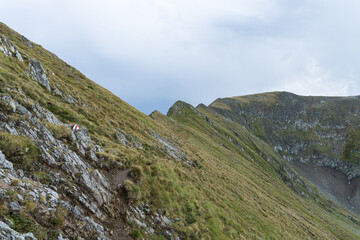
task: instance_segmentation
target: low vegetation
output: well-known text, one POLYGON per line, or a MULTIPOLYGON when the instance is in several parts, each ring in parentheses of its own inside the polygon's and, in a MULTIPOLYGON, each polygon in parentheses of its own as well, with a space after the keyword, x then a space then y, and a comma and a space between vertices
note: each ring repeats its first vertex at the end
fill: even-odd
POLYGON ((31 168, 33 163, 37 160, 40 153, 39 149, 37 148, 32 140, 26 137, 16 135, 12 135, 8 133, 0 132, 0 147, 1 151, 5 154, 6 158, 16 164, 24 166, 26 168, 31 168))

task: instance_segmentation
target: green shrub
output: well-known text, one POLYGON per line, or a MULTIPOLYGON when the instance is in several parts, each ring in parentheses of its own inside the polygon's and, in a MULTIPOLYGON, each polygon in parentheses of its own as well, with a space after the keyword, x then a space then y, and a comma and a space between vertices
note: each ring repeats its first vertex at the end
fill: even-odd
POLYGON ((130 170, 130 175, 134 180, 135 181, 139 181, 141 179, 142 175, 142 168, 140 166, 134 165, 133 165, 130 170))
POLYGON ((141 195, 140 188, 139 186, 134 184, 131 180, 125 180, 124 183, 124 189, 128 198, 130 201, 137 202, 139 200, 140 200, 141 195))
POLYGON ((26 233, 30 232, 34 234, 34 236, 38 239, 42 239, 55 240, 59 234, 58 232, 52 229, 53 230, 46 229, 36 223, 36 222, 31 216, 24 214, 15 214, 10 217, 13 223, 12 227, 11 228, 20 233, 26 233))
POLYGON ((42 183, 45 184, 51 184, 51 178, 49 174, 42 171, 36 171, 38 172, 33 172, 33 175, 36 176, 37 180, 42 183))
POLYGON ((65 219, 64 217, 66 216, 67 212, 65 209, 61 208, 57 208, 57 210, 51 214, 50 219, 50 221, 56 228, 60 228, 64 226, 65 219))
POLYGON ((195 223, 196 221, 196 220, 193 214, 193 211, 190 205, 188 204, 186 204, 185 207, 185 222, 190 225, 191 224, 195 223))
POLYGON ((130 234, 131 237, 137 240, 140 239, 144 238, 143 237, 143 236, 141 232, 142 231, 137 230, 133 230, 130 234))
POLYGON ((23 205, 25 206, 26 211, 31 212, 32 212, 36 209, 37 205, 31 198, 30 200, 28 200, 24 201, 23 205))

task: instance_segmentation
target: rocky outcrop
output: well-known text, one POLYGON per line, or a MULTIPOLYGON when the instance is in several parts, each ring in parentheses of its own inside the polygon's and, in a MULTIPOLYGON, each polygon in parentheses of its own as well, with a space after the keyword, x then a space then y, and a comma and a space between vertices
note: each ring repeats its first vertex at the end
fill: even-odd
POLYGON ((28 67, 30 71, 30 76, 31 74, 32 79, 36 80, 39 84, 43 86, 48 90, 51 91, 49 81, 47 77, 44 69, 41 64, 41 63, 36 60, 30 58, 29 60, 28 67))
POLYGON ((7 224, 1 221, 0 222, 0 240, 36 240, 36 239, 32 233, 22 234, 19 233, 10 228, 7 224))
MULTIPOLYGON (((228 119, 240 124, 271 145, 282 158, 292 163, 298 173, 313 183, 325 193, 336 199, 351 211, 360 214, 358 201, 359 197, 360 161, 358 153, 359 128, 360 122, 359 116, 360 110, 360 97, 304 97, 285 92, 277 92, 231 98, 218 99, 209 106, 213 110, 228 119), (332 182, 328 184, 325 179, 332 182), (341 185, 342 189, 336 189, 341 185)), ((293 183, 297 183, 309 192, 308 188, 287 171, 279 171, 280 176, 283 181, 301 195, 305 197, 302 191, 293 183)))
POLYGON ((116 137, 120 142, 122 145, 130 147, 135 147, 139 149, 143 149, 142 145, 138 140, 136 137, 134 137, 127 133, 123 130, 119 128, 117 129, 115 129, 115 133, 116 137))
POLYGON ((165 215, 165 211, 159 209, 155 211, 151 210, 148 205, 140 204, 140 206, 130 207, 130 209, 126 214, 127 221, 134 224, 145 231, 149 236, 153 235, 157 233, 170 240, 179 240, 180 238, 175 236, 177 235, 172 226, 172 223, 179 221, 179 218, 173 219, 170 218, 165 215))
POLYGON ((22 55, 20 53, 15 47, 15 45, 8 39, 3 35, 1 35, 0 38, 0 51, 4 53, 6 56, 11 57, 16 57, 18 60, 23 61, 22 55))
POLYGON ((35 47, 34 46, 32 42, 31 44, 31 41, 24 36, 21 36, 21 38, 25 44, 26 45, 31 48, 35 47))
MULTIPOLYGON (((20 116, 15 118, 8 117, 4 112, 0 112, 0 130, 10 134, 26 137, 32 140, 39 150, 41 158, 46 165, 42 166, 39 162, 38 167, 54 169, 45 173, 47 177, 49 185, 38 182, 26 176, 21 169, 15 170, 13 163, 7 160, 0 148, 0 185, 13 190, 18 193, 17 202, 8 198, 8 208, 12 213, 19 212, 23 207, 21 203, 25 198, 30 198, 45 214, 50 214, 60 207, 77 217, 74 223, 83 226, 81 231, 86 237, 86 232, 91 231, 97 233, 99 239, 107 239, 103 227, 86 213, 89 212, 98 219, 102 219, 105 217, 103 210, 109 208, 111 202, 112 196, 108 182, 104 175, 98 170, 93 167, 91 163, 98 161, 95 153, 103 151, 100 146, 93 143, 85 128, 80 127, 78 130, 73 130, 71 125, 63 124, 54 114, 42 107, 37 103, 30 108, 30 111, 8 95, 1 95, 0 102, 12 114, 20 116), (54 137, 52 132, 42 122, 47 122, 54 125, 69 129, 71 141, 66 143, 54 137), (71 179, 77 185, 67 186, 64 176, 71 179), (71 198, 62 199, 64 190, 71 198)), ((10 236, 11 232, 4 236, 10 236)))
POLYGON ((348 134, 351 129, 358 128, 359 121, 358 117, 360 110, 359 106, 360 102, 360 97, 343 98, 329 97, 304 97, 289 93, 283 92, 260 95, 252 95, 243 97, 219 99, 210 105, 211 108, 220 114, 246 127, 266 142, 273 146, 276 151, 285 159, 289 161, 299 161, 303 163, 313 162, 318 165, 333 168, 347 175, 348 179, 350 180, 360 176, 360 164, 348 161, 344 156, 344 148, 347 141, 348 134))
POLYGON ((178 149, 173 145, 164 140, 160 135, 161 134, 156 133, 152 133, 152 136, 163 146, 163 150, 165 150, 169 156, 170 156, 175 159, 179 161, 184 161, 184 157, 178 149))

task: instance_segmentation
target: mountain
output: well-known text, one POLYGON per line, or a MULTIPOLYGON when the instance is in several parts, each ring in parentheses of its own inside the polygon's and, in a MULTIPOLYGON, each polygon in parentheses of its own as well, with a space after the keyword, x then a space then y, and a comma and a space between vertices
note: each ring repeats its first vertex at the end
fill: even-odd
MULTIPOLYGON (((96 84, 53 54, 4 25, 0 24, 0 228, 0 239, 235 239, 360 239, 357 198, 358 188, 352 188, 351 198, 342 202, 329 190, 307 175, 315 167, 333 174, 343 174, 351 187, 357 184, 358 155, 356 104, 357 98, 306 98, 287 93, 273 93, 217 100, 209 106, 201 105, 194 107, 181 101, 176 102, 165 116, 155 110, 149 117, 138 111, 105 89, 96 84)), ((330 185, 334 179, 330 177, 326 181, 330 185)))
POLYGON ((210 104, 210 108, 222 115, 244 126, 273 147, 280 156, 290 162, 301 175, 313 183, 325 193, 359 215, 360 211, 360 187, 359 183, 360 169, 360 157, 359 152, 360 148, 360 120, 359 116, 360 96, 352 97, 306 97, 284 92, 269 93, 230 98, 218 99, 210 104))

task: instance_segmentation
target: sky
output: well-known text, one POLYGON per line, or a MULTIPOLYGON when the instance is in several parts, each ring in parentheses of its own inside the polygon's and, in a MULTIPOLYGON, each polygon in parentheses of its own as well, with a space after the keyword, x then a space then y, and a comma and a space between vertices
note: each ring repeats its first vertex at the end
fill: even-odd
POLYGON ((360 95, 360 13, 360 1, 356 0, 337 1, 333 0, 124 0, 65 0, 59 1, 37 0, 0 0, 0 21, 49 50, 65 61, 79 70, 89 78, 112 92, 139 110, 147 114, 156 109, 165 114, 175 101, 182 100, 195 106, 202 103, 207 105, 218 98, 273 91, 287 91, 302 95, 322 95, 331 96, 360 95))

